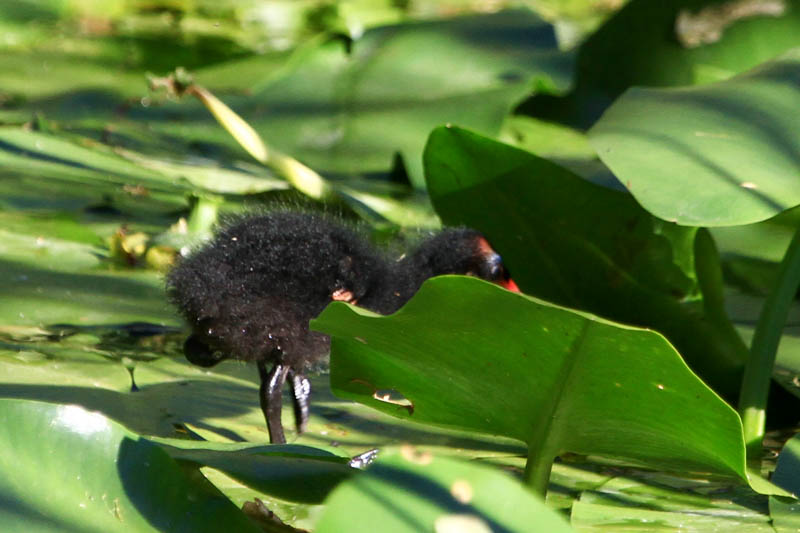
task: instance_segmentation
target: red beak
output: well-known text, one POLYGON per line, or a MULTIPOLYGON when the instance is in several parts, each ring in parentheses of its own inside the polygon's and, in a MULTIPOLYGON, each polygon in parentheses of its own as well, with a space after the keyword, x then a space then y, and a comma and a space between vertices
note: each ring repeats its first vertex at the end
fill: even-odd
POLYGON ((517 285, 513 280, 509 278, 508 280, 501 281, 499 284, 503 287, 510 291, 514 292, 521 293, 517 285))

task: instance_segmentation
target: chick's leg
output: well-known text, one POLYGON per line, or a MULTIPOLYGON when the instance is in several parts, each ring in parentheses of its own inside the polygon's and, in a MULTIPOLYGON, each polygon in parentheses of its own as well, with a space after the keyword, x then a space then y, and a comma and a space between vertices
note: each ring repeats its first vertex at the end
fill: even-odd
POLYGON ((282 389, 287 377, 289 369, 287 365, 280 363, 276 363, 269 372, 267 370, 265 361, 258 361, 258 366, 261 379, 260 394, 260 400, 262 412, 264 413, 271 442, 275 444, 285 443, 286 441, 281 420, 282 396, 282 389))

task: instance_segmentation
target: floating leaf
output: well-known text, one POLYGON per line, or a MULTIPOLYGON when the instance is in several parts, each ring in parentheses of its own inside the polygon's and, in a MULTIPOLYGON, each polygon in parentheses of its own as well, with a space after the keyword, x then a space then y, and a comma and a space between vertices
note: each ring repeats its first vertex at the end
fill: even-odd
MULTIPOLYGON (((525 8, 495 13, 465 16, 371 28, 352 42, 349 51, 340 38, 300 49, 279 75, 269 71, 263 83, 252 88, 253 95, 225 98, 229 105, 248 121, 270 147, 296 158, 325 176, 387 174, 397 151, 401 153, 412 183, 419 188, 424 187, 421 160, 425 136, 434 126, 456 121, 491 135, 496 134, 511 107, 534 88, 544 91, 566 90, 570 80, 571 55, 559 52, 553 26, 525 8)), ((193 127, 193 135, 218 142, 224 140, 206 128, 193 127)), ((175 125, 159 123, 157 115, 152 122, 157 131, 177 132, 175 125)), ((258 68, 258 64, 246 59, 246 69, 258 68)), ((188 107, 175 112, 197 114, 188 107)), ((206 80, 213 90, 213 77, 206 80)))
POLYGON ((271 175, 258 175, 238 170, 224 168, 210 162, 187 164, 150 157, 126 149, 118 148, 114 152, 144 168, 151 169, 159 173, 174 179, 186 180, 194 186, 212 192, 232 194, 254 194, 267 191, 287 189, 288 183, 271 175))
POLYGON ((739 533, 774 533, 767 512, 767 499, 749 488, 741 486, 733 487, 717 480, 702 479, 694 480, 650 473, 640 473, 635 477, 626 474, 613 479, 592 490, 583 491, 571 510, 571 523, 581 531, 594 529, 612 531, 653 532, 656 522, 660 529, 701 533, 712 533, 722 531, 735 531, 739 533))
POLYGON ((174 459, 214 468, 256 490, 285 500, 308 503, 320 503, 336 485, 359 471, 347 465, 350 458, 306 446, 288 445, 265 445, 224 443, 190 442, 190 446, 174 439, 160 439, 159 441, 174 459))

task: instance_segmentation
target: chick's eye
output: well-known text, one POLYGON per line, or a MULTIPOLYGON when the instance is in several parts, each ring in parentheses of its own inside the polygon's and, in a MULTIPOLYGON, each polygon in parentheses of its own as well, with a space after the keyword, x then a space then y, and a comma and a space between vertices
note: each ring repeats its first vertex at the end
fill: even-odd
POLYGON ((501 256, 495 253, 490 254, 486 259, 488 274, 487 280, 494 281, 499 280, 504 278, 505 274, 505 270, 503 264, 501 256))

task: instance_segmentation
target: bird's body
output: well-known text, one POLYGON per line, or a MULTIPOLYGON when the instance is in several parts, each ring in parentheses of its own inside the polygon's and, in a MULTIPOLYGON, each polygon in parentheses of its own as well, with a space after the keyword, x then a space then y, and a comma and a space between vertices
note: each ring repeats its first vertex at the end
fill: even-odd
POLYGON ((377 249, 350 228, 323 216, 285 211, 245 217, 221 230, 211 242, 179 263, 167 277, 168 294, 192 326, 193 332, 185 345, 186 356, 193 363, 208 367, 227 357, 257 362, 262 378, 261 401, 273 443, 284 441, 280 417, 280 391, 287 377, 294 393, 298 430, 302 432, 307 417, 309 384, 302 374, 309 366, 327 353, 330 344, 327 336, 309 330, 308 321, 315 317, 333 300, 346 301, 383 314, 395 312, 414 294, 426 278, 445 273, 472 274, 514 288, 497 256, 478 232, 464 228, 446 230, 425 241, 412 253, 396 259, 377 249))

